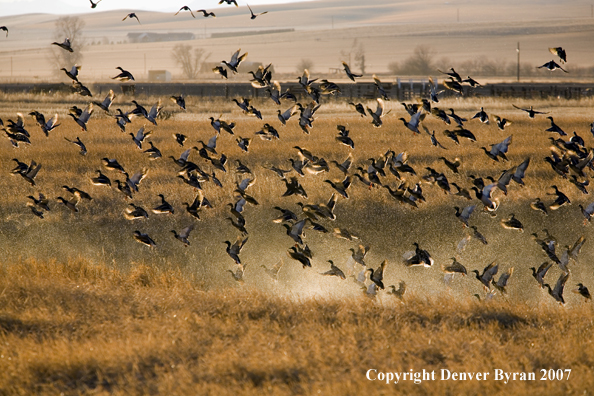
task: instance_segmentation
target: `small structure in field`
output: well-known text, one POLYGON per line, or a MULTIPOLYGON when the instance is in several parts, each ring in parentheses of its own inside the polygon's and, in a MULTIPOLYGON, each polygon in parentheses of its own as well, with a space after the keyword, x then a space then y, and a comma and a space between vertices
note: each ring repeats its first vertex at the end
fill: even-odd
POLYGON ((170 82, 171 80, 171 74, 169 71, 165 70, 149 70, 148 73, 148 80, 152 82, 170 82))

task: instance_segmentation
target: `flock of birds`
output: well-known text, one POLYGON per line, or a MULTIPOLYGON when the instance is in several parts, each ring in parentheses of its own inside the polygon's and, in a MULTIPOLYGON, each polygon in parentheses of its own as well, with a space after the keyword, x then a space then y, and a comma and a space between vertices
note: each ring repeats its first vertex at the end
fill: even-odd
MULTIPOLYGON (((366 165, 356 166, 351 152, 343 162, 328 161, 305 148, 294 146, 296 158, 290 158, 291 167, 279 165, 265 165, 265 169, 277 175, 286 188, 281 197, 296 196, 305 200, 309 196, 298 179, 330 171, 331 164, 345 176, 339 180, 323 180, 333 190, 329 201, 316 204, 297 202, 300 212, 275 205, 276 215, 273 221, 283 226, 293 245, 287 250, 288 257, 306 268, 312 267, 313 253, 305 241, 305 229, 326 233, 355 243, 344 271, 328 259, 329 269, 320 275, 346 279, 350 275, 368 296, 375 297, 384 287, 384 273, 389 262, 385 260, 375 269, 364 261, 371 247, 355 242, 360 238, 346 228, 327 229, 327 223, 336 220, 335 208, 340 200, 347 200, 355 178, 366 188, 382 187, 398 202, 411 208, 417 208, 427 201, 423 189, 425 184, 435 185, 445 193, 476 202, 462 208, 455 206, 452 212, 468 232, 457 247, 460 253, 473 238, 486 246, 487 238, 470 222, 477 205, 494 218, 501 203, 498 191, 507 196, 510 182, 523 185, 525 174, 531 162, 530 158, 501 171, 498 177, 470 177, 472 185, 469 190, 449 180, 446 174, 430 167, 420 176, 409 162, 409 153, 389 150, 377 158, 369 158, 366 165), (386 181, 389 173, 395 177, 396 187, 386 181), (406 180, 417 175, 420 181, 413 185, 406 180)), ((213 208, 202 190, 206 182, 223 188, 216 172, 228 172, 229 160, 216 145, 222 134, 233 135, 242 151, 249 152, 252 139, 235 135, 235 122, 209 117, 215 134, 208 142, 198 141, 200 145, 185 149, 179 157, 171 156, 179 179, 198 192, 192 203, 184 203, 187 214, 199 221, 202 208, 213 208), (196 151, 205 164, 210 163, 210 171, 190 160, 190 154, 196 151)), ((278 131, 272 124, 277 121, 283 126, 295 118, 302 132, 309 134, 314 127, 315 115, 324 96, 340 94, 340 87, 332 81, 312 79, 307 69, 297 78, 302 92, 282 91, 278 81, 273 81, 269 65, 250 72, 252 86, 267 91, 274 104, 292 103, 285 111, 277 110, 277 120, 266 122, 255 135, 264 141, 280 139, 278 131), (298 102, 299 97, 308 99, 306 106, 298 102)), ((427 134, 433 147, 447 149, 423 123, 426 117, 430 116, 456 127, 444 130, 443 135, 459 146, 461 138, 474 142, 478 139, 467 127, 468 120, 451 108, 446 111, 436 106, 443 92, 432 79, 430 95, 414 103, 402 103, 410 118, 399 118, 405 128, 417 135, 427 134)), ((586 194, 589 181, 587 169, 593 170, 594 151, 585 147, 584 140, 575 133, 566 142, 562 137, 568 135, 548 116, 552 126, 546 131, 560 135, 557 139, 551 137, 551 154, 545 158, 554 172, 586 194)), ((226 251, 236 267, 230 271, 233 280, 243 282, 247 264, 239 257, 249 238, 245 214, 246 207, 260 204, 248 191, 256 182, 254 172, 237 159, 235 173, 242 176, 233 189, 227 220, 240 234, 235 241, 225 241, 226 251)), ((564 303, 563 290, 571 272, 568 264, 576 261, 586 238, 582 236, 571 246, 559 249, 557 239, 544 229, 544 236, 532 235, 549 260, 531 271, 534 278, 557 301, 564 303), (555 263, 563 271, 553 287, 545 280, 546 274, 555 263)), ((84 132, 96 106, 115 118, 117 127, 124 133, 135 119, 145 120, 156 126, 162 109, 161 100, 148 109, 133 99, 133 108, 127 111, 118 108, 115 115, 110 111, 116 95, 111 90, 102 102, 92 100, 84 110, 73 106, 68 114, 84 132)), ((148 172, 146 167, 131 176, 116 159, 104 157, 101 162, 107 174, 98 169, 90 181, 93 185, 110 187, 114 184, 127 200, 133 200, 148 172), (120 176, 112 181, 112 173, 120 176)), ((507 285, 514 272, 513 266, 504 270, 498 278, 499 264, 492 262, 481 271, 472 271, 490 299, 497 293, 505 294, 507 285)), ((384 108, 390 97, 377 76, 373 75, 378 97, 374 109, 359 103, 349 103, 355 111, 377 128, 381 128, 388 113, 384 108)), ((25 127, 24 116, 20 112, 16 121, 0 122, 3 131, 15 149, 31 143, 31 135, 25 127)), ((146 154, 151 162, 164 156, 149 138, 152 133, 143 126, 135 133, 129 133, 135 146, 146 154)), ((556 197, 548 206, 537 197, 530 207, 544 215, 571 203, 569 198, 554 184, 547 193, 556 197)), ((432 267, 435 263, 430 253, 415 242, 415 250, 404 253, 402 260, 406 267, 432 267)), ((81 202, 93 200, 91 195, 79 188, 64 185, 63 189, 70 195, 66 198, 60 196, 55 199, 75 214, 81 202)), ((508 162, 507 153, 513 140, 511 135, 502 141, 480 149, 485 153, 485 161, 508 162)), ((32 186, 37 186, 36 178, 42 167, 34 161, 26 163, 16 159, 12 174, 20 176, 32 186)), ((462 95, 466 86, 473 87, 481 85, 469 76, 465 80, 451 67, 442 86, 462 95)), ((238 66, 248 55, 237 50, 229 61, 224 60, 213 71, 225 79, 228 73, 238 73, 238 66)), ((28 195, 30 212, 41 219, 50 208, 50 201, 41 191, 38 196, 28 195)), ((46 136, 60 126, 57 114, 48 119, 39 111, 31 111, 30 115, 46 136)), ((79 81, 80 66, 76 65, 62 69, 72 81, 74 93, 91 97, 92 92, 79 81)), ((468 269, 453 256, 451 264, 441 266, 447 285, 458 275, 467 275, 468 269)), ((488 125, 492 119, 500 130, 505 130, 512 122, 486 112, 482 107, 471 119, 488 125)), ((132 220, 149 218, 149 211, 136 203, 129 203, 124 212, 125 219, 132 220)), ((356 145, 345 125, 337 125, 336 141, 353 151, 356 145)), ((234 100, 244 114, 263 120, 262 113, 251 104, 249 97, 234 100)), ((150 210, 154 214, 172 214, 176 211, 163 194, 159 194, 160 202, 150 210)), ((186 246, 190 245, 190 235, 195 227, 193 223, 179 231, 170 230, 174 237, 186 246)), ((500 221, 502 228, 523 232, 524 226, 515 214, 500 221)), ((132 234, 135 240, 153 249, 158 245, 150 235, 137 230, 132 234)), ((442 155, 440 159, 452 174, 459 174, 461 159, 450 160, 442 155)), ((389 293, 403 301, 407 284, 402 280, 397 287, 391 284, 389 293)), ((262 265, 266 273, 277 282, 283 264, 282 260, 270 269, 262 265)), ((121 81, 134 81, 134 75, 118 66, 119 73, 112 78, 121 81)), ((76 146, 83 157, 88 151, 80 137, 66 140, 76 146)), ((594 215, 594 202, 585 208, 580 205, 586 224, 594 215)), ((184 112, 186 108, 184 96, 171 96, 171 100, 184 112)), ((352 82, 363 76, 352 72, 347 63, 342 62, 346 74, 352 82)), ((587 287, 580 283, 575 291, 588 300, 592 299, 587 287)), ((546 113, 532 109, 513 106, 534 118, 546 113)), ((558 56, 562 64, 567 61, 563 48, 551 48, 550 52, 558 56)), ((176 132, 173 137, 181 148, 188 142, 188 137, 176 132)), ((74 51, 67 37, 62 43, 51 43, 67 51, 74 51)), ((540 67, 553 71, 562 68, 553 60, 540 67)), ((130 13, 123 19, 134 18, 140 22, 136 13, 130 13)), ((176 14, 186 10, 194 17, 192 10, 185 5, 176 14)), ((220 0, 229 4, 238 4, 233 0, 220 0)), ((208 17, 206 10, 196 10, 208 17)), ((93 9, 100 2, 91 2, 93 9)), ((590 128, 594 135, 594 122, 590 128)))

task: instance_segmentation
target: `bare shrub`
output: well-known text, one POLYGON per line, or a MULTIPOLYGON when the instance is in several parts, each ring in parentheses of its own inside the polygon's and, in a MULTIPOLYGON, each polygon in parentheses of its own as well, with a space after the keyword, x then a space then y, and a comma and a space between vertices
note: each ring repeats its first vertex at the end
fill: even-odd
POLYGON ((396 62, 392 62, 388 65, 388 69, 394 74, 417 75, 430 75, 434 73, 436 68, 434 59, 437 53, 432 47, 424 45, 420 45, 415 48, 413 54, 401 63, 396 62))
POLYGON ((296 69, 298 73, 302 73, 304 69, 308 69, 310 71, 312 70, 314 66, 314 62, 310 59, 306 58, 303 59, 302 58, 298 64, 297 63, 296 69))
POLYGON ((172 56, 178 66, 182 68, 183 75, 189 79, 195 79, 199 72, 202 63, 206 61, 211 54, 206 52, 203 48, 197 48, 193 49, 191 45, 185 44, 178 44, 172 48, 172 56))

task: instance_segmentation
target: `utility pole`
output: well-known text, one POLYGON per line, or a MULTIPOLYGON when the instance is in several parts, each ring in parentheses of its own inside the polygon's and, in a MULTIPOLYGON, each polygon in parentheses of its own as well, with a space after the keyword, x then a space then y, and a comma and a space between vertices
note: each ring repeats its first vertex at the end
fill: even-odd
POLYGON ((517 46, 517 82, 521 81, 520 80, 520 44, 518 41, 517 46))

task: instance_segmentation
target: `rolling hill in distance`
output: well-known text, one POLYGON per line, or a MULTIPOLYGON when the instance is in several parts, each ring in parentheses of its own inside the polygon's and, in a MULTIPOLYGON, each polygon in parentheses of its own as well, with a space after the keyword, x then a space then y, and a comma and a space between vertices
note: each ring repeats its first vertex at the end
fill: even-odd
MULTIPOLYGON (((565 3, 549 1, 503 1, 496 4, 485 1, 400 1, 387 3, 377 0, 362 3, 354 0, 314 0, 294 3, 254 6, 254 12, 270 11, 266 14, 250 21, 247 6, 214 8, 218 18, 191 17, 186 11, 174 17, 177 5, 169 12, 138 11, 142 25, 133 20, 122 21, 123 16, 134 10, 100 11, 100 4, 94 13, 74 14, 85 21, 84 35, 87 45, 83 51, 82 79, 86 81, 108 80, 118 65, 128 69, 141 79, 148 70, 164 69, 181 78, 181 71, 171 57, 171 48, 180 43, 203 49, 210 54, 208 62, 216 62, 229 58, 238 47, 249 53, 248 61, 273 63, 277 73, 296 73, 297 64, 305 58, 313 62, 312 72, 325 73, 340 67, 340 60, 346 61, 356 39, 365 49, 367 74, 388 72, 388 63, 401 61, 412 54, 416 46, 423 45, 431 48, 439 65, 446 68, 449 61, 460 61, 482 57, 516 63, 516 43, 521 42, 521 61, 540 65, 552 59, 546 48, 553 46, 567 47, 569 64, 585 67, 592 66, 591 38, 594 31, 591 3, 584 1, 565 3), (194 34, 195 40, 144 43, 130 43, 127 34, 144 32, 161 33, 185 32, 194 34), (246 35, 246 33, 273 31, 290 30, 278 33, 246 35), (212 37, 233 32, 234 37, 212 37)), ((1 17, 0 24, 10 27, 10 35, 0 41, 0 80, 46 80, 67 81, 67 76, 57 76, 49 59, 55 24, 60 15, 35 13, 1 17)), ((193 9, 204 6, 203 2, 194 1, 186 3, 193 9)), ((34 1, 25 11, 37 8, 34 1)))

